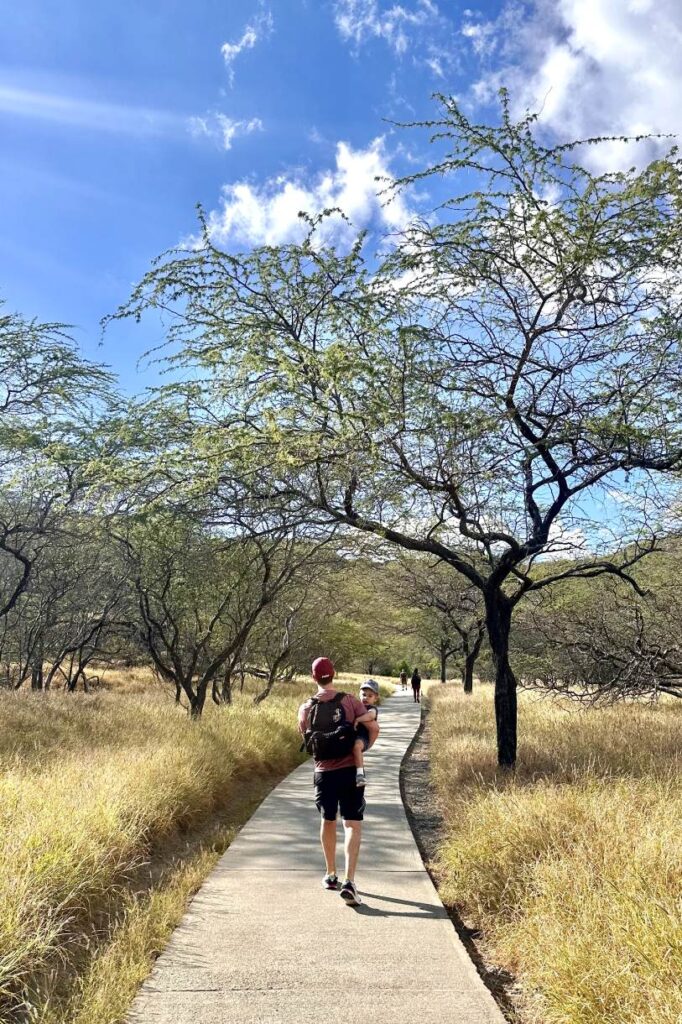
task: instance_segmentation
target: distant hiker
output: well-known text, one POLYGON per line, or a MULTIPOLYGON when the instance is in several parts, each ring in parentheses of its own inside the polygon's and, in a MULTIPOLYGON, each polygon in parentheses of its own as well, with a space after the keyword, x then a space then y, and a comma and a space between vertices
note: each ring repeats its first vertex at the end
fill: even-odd
POLYGON ((363 754, 377 739, 379 732, 377 705, 379 701, 379 685, 374 680, 368 679, 360 686, 360 697, 366 713, 355 719, 356 737, 353 750, 356 769, 356 785, 363 788, 366 783, 363 754))
POLYGON ((414 702, 420 702, 421 677, 418 669, 416 666, 411 677, 411 683, 414 702))
POLYGON ((400 673, 400 677, 401 687, 403 691, 407 689, 407 678, 408 680, 407 672, 404 668, 400 673))
POLYGON ((343 820, 345 840, 345 879, 340 888, 340 895, 348 905, 355 906, 361 903, 355 884, 355 873, 361 842, 362 823, 365 807, 364 788, 356 786, 356 772, 353 749, 356 736, 354 726, 355 719, 366 714, 366 708, 356 696, 335 690, 333 682, 335 671, 331 660, 322 656, 312 663, 312 676, 317 685, 317 693, 300 706, 298 716, 299 729, 303 735, 306 749, 313 755, 315 797, 316 805, 322 816, 320 838, 325 861, 326 871, 322 884, 326 889, 339 890, 339 881, 336 870, 337 817, 339 809, 343 820))

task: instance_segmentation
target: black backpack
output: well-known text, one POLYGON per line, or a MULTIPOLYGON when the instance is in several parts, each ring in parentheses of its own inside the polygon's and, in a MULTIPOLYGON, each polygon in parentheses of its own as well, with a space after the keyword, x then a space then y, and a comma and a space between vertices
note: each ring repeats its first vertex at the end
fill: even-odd
POLYGON ((347 694, 338 692, 331 700, 322 701, 315 697, 311 698, 311 706, 308 716, 304 740, 305 749, 317 760, 341 758, 351 754, 356 735, 353 725, 347 721, 341 701, 347 694))

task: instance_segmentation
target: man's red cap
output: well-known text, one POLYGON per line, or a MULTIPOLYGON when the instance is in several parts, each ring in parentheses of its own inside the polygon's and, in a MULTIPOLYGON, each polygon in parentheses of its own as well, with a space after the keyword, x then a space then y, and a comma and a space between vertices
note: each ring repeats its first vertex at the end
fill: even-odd
POLYGON ((319 657, 312 664, 312 677, 318 682, 333 679, 335 672, 333 664, 329 658, 325 657, 319 657))

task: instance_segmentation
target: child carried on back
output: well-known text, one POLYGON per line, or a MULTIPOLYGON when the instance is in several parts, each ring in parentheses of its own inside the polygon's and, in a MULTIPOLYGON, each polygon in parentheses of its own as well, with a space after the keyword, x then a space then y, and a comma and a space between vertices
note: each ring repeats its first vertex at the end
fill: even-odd
POLYGON ((363 754, 375 741, 379 733, 378 718, 379 686, 376 681, 369 679, 360 686, 360 698, 366 709, 363 715, 356 717, 355 724, 357 735, 353 750, 356 769, 356 786, 363 787, 366 783, 363 754))

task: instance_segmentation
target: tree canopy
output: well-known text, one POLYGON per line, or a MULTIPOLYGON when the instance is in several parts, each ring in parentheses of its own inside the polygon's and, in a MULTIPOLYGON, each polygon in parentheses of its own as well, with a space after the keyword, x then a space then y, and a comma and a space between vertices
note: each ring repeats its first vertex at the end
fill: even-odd
POLYGON ((394 190, 441 175, 451 186, 451 196, 429 219, 414 223, 378 261, 367 261, 362 235, 347 252, 321 243, 315 221, 305 242, 235 254, 217 248, 206 225, 199 246, 164 255, 141 282, 120 315, 140 315, 147 307, 172 307, 176 315, 169 332, 175 369, 191 368, 186 381, 171 386, 192 427, 191 456, 210 466, 216 483, 237 475, 255 497, 306 516, 374 534, 413 551, 430 552, 482 591, 495 672, 499 763, 512 766, 516 753, 516 682, 508 657, 512 610, 522 596, 559 580, 605 572, 621 576, 651 546, 656 524, 640 520, 625 552, 598 552, 600 526, 583 496, 605 486, 652 486, 656 475, 677 470, 682 463, 680 322, 681 212, 680 163, 675 151, 640 170, 595 175, 577 159, 592 141, 545 147, 534 115, 514 123, 503 95, 500 122, 494 126, 470 122, 453 99, 441 97, 439 117, 426 125, 441 155, 394 190), (534 573, 535 563, 577 519, 594 525, 583 556, 555 573, 534 573))

